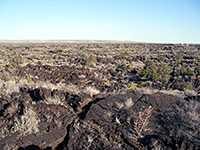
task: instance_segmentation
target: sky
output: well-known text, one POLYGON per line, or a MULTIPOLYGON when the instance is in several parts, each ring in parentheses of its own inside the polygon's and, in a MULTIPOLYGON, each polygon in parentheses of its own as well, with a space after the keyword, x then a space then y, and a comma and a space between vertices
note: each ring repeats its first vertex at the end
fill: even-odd
POLYGON ((0 0, 0 40, 108 40, 129 41, 142 42, 165 43, 200 43, 200 0, 0 0))

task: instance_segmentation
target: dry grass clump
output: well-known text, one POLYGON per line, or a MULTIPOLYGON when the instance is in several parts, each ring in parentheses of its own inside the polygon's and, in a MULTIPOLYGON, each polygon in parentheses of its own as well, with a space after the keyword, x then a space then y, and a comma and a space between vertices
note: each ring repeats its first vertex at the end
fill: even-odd
POLYGON ((137 88, 137 92, 141 93, 142 94, 146 94, 150 95, 155 93, 159 91, 160 90, 155 89, 142 87, 143 88, 137 88))
POLYGON ((12 129, 14 132, 18 132, 17 131, 21 133, 20 135, 25 135, 33 133, 35 134, 35 133, 39 132, 39 124, 40 120, 37 116, 36 112, 34 112, 31 108, 27 108, 27 106, 24 113, 21 117, 22 118, 17 118, 16 121, 13 126, 12 129))
POLYGON ((67 89, 65 90, 71 93, 78 94, 82 91, 80 89, 77 85, 71 84, 67 85, 66 85, 65 89, 67 89))
POLYGON ((124 106, 124 103, 118 102, 116 102, 115 105, 120 111, 124 106))
POLYGON ((137 62, 133 61, 132 60, 131 65, 135 68, 142 68, 146 65, 141 61, 135 61, 137 62))
POLYGON ((83 92, 83 93, 88 94, 92 97, 94 95, 96 95, 100 93, 101 92, 94 87, 89 86, 85 88, 83 92))
POLYGON ((187 90, 183 93, 187 96, 197 96, 198 93, 196 91, 192 90, 187 90))
POLYGON ((63 90, 71 93, 78 94, 82 92, 92 95, 92 96, 98 94, 99 92, 96 88, 90 87, 86 87, 88 88, 83 89, 75 85, 71 84, 67 85, 63 83, 60 83, 56 85, 49 82, 40 81, 34 82, 28 82, 28 80, 26 79, 20 79, 19 81, 15 80, 4 81, 0 79, 0 93, 7 95, 9 95, 13 93, 14 92, 20 92, 20 88, 26 86, 30 87, 28 88, 33 88, 33 89, 41 87, 44 88, 54 90, 54 89, 63 90))
POLYGON ((4 81, 0 79, 0 93, 7 95, 9 95, 13 93, 14 92, 20 92, 20 87, 24 87, 25 85, 29 87, 30 88, 38 88, 40 87, 48 89, 55 90, 53 89, 64 90, 62 89, 75 93, 80 93, 80 90, 74 85, 70 84, 68 85, 64 84, 60 84, 56 85, 48 82, 41 81, 35 82, 31 82, 31 83, 26 80, 28 79, 20 79, 19 81, 15 80, 4 81))
POLYGON ((0 139, 2 139, 6 137, 6 133, 5 133, 4 129, 1 128, 0 131, 0 139))
POLYGON ((145 87, 141 87, 143 88, 137 88, 137 89, 136 91, 142 94, 147 94, 149 95, 154 94, 158 92, 160 92, 164 94, 171 95, 181 98, 184 98, 186 96, 197 96, 197 92, 190 90, 185 91, 185 92, 177 90, 161 90, 145 87))
POLYGON ((48 97, 48 98, 44 100, 45 103, 49 105, 50 104, 58 105, 65 106, 64 102, 63 104, 63 99, 56 95, 52 97, 48 97))
POLYGON ((128 98, 125 102, 126 108, 128 109, 134 105, 134 101, 133 103, 132 98, 128 98))
POLYGON ((0 91, 4 94, 9 95, 14 92, 19 92, 21 86, 22 87, 24 86, 29 83, 28 82, 26 79, 22 79, 19 81, 12 80, 6 81, 0 80, 0 91))
POLYGON ((49 82, 39 81, 37 81, 37 82, 29 84, 30 87, 35 88, 39 88, 40 87, 53 90, 56 89, 62 89, 63 85, 56 85, 49 82))
POLYGON ((184 98, 184 92, 183 91, 175 90, 161 90, 160 92, 164 94, 171 95, 181 98, 184 98))

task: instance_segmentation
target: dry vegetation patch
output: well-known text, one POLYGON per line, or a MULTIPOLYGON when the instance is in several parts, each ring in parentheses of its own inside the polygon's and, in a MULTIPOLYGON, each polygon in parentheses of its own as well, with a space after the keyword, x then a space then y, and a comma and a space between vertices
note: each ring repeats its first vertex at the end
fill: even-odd
POLYGON ((200 45, 196 44, 165 44, 131 43, 89 43, 85 42, 81 43, 15 44, 0 44, 0 138, 1 138, 0 145, 5 149, 18 149, 15 144, 26 141, 25 137, 40 137, 43 142, 33 138, 38 145, 28 145, 37 148, 45 149, 46 147, 61 149, 169 149, 186 149, 190 147, 194 149, 199 149, 200 137, 199 133, 200 119, 199 111, 200 107, 199 99, 200 95, 200 45), (15 141, 12 136, 18 134, 22 138, 15 141), (6 143, 6 138, 10 138, 13 143, 6 143))

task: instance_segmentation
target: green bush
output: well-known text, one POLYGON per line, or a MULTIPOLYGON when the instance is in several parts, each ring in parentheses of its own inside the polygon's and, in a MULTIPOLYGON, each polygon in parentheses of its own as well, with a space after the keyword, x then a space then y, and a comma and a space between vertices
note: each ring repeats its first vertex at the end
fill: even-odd
POLYGON ((82 46, 79 46, 81 47, 78 49, 82 50, 86 47, 82 46))
POLYGON ((198 65, 196 68, 195 66, 195 72, 198 74, 196 75, 200 75, 200 67, 198 65))
POLYGON ((100 52, 94 52, 95 55, 99 56, 103 56, 104 54, 100 52))
POLYGON ((182 91, 191 90, 192 90, 192 86, 190 82, 184 82, 181 80, 176 80, 174 83, 174 88, 182 91))
MULTIPOLYGON (((194 73, 193 69, 191 69, 188 65, 187 67, 184 63, 183 65, 179 65, 174 73, 175 76, 186 75, 193 75, 193 71, 194 73)), ((197 70, 197 72, 198 72, 198 71, 197 70)))
POLYGON ((9 50, 10 51, 12 52, 15 51, 16 47, 10 47, 9 50))
POLYGON ((141 72, 141 76, 146 79, 151 81, 156 82, 160 81, 166 83, 169 81, 170 77, 170 72, 171 68, 166 64, 156 63, 147 61, 145 65, 141 72))
POLYGON ((29 75, 28 73, 27 78, 28 83, 32 83, 33 82, 30 74, 29 75))
POLYGON ((118 66, 116 67, 121 69, 125 72, 131 72, 133 70, 133 66, 129 65, 127 65, 124 63, 120 64, 118 64, 118 66))
POLYGON ((126 51, 122 54, 124 55, 129 56, 131 55, 127 52, 129 51, 126 51))
POLYGON ((165 56, 163 55, 158 55, 158 60, 159 62, 163 62, 165 60, 165 56))
POLYGON ((109 74, 107 74, 107 78, 110 79, 112 78, 112 76, 109 72, 109 74))
POLYGON ((86 60, 85 64, 88 66, 95 66, 97 62, 97 58, 95 56, 91 55, 92 56, 89 56, 86 60))
POLYGON ((124 47, 127 48, 129 47, 128 44, 124 44, 124 47))
POLYGON ((145 82, 141 82, 138 86, 139 87, 144 87, 148 85, 148 81, 143 81, 145 82))
POLYGON ((20 64, 24 63, 24 60, 22 55, 20 54, 16 55, 14 55, 10 61, 10 66, 15 67, 16 67, 20 64))
POLYGON ((198 75, 197 78, 198 81, 200 81, 200 75, 198 75))
POLYGON ((104 79, 103 82, 104 85, 111 86, 110 81, 108 79, 104 79))
POLYGON ((120 48, 120 44, 116 44, 116 48, 120 48))
POLYGON ((26 46, 25 48, 26 50, 30 50, 31 48, 31 46, 26 46))
POLYGON ((180 55, 176 54, 175 54, 173 58, 176 63, 177 63, 181 62, 182 58, 180 55))
POLYGON ((137 89, 137 84, 133 82, 129 82, 128 87, 132 92, 135 92, 137 89))
POLYGON ((161 64, 163 63, 159 64, 158 70, 158 74, 160 74, 160 78, 159 79, 161 82, 168 83, 168 82, 170 78, 170 74, 171 68, 166 64, 161 64))

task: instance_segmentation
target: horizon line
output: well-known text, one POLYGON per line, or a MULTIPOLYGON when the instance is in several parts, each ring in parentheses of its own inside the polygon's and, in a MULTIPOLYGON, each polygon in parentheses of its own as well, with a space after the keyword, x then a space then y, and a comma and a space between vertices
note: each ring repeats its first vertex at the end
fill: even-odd
POLYGON ((20 40, 10 39, 12 40, 8 39, 0 39, 0 43, 3 44, 19 44, 21 43, 26 44, 43 43, 56 43, 54 44, 58 43, 59 44, 64 43, 62 44, 67 43, 65 44, 70 43, 137 43, 154 44, 200 44, 200 43, 196 42, 144 42, 138 41, 122 40, 92 40, 76 39, 41 39, 43 40, 39 39, 24 39, 20 40))

